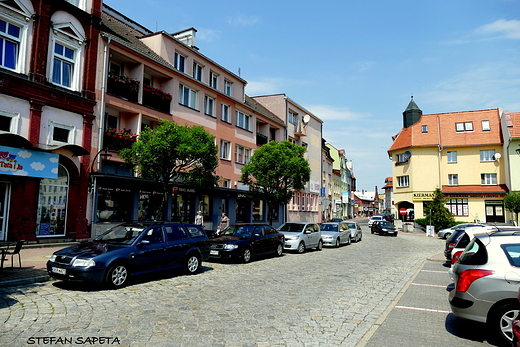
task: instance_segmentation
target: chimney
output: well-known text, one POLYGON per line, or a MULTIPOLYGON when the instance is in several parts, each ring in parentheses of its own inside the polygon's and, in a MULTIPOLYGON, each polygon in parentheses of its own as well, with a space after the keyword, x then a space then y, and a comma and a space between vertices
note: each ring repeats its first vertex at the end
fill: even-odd
POLYGON ((196 34, 197 30, 194 27, 187 29, 174 33, 170 34, 181 42, 190 47, 199 50, 196 46, 196 34))

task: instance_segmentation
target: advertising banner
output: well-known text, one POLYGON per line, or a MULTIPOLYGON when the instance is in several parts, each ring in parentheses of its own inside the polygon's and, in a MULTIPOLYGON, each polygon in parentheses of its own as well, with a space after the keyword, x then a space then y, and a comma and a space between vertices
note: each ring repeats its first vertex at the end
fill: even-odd
POLYGON ((41 152, 23 149, 4 146, 0 146, 0 174, 22 176, 56 179, 58 174, 59 155, 45 152, 41 152))

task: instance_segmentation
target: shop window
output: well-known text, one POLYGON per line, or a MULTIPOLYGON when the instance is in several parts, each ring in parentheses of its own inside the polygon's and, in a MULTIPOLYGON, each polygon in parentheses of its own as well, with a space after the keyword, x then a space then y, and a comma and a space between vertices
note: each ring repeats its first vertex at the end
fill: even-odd
POLYGON ((160 213, 160 207, 163 199, 164 193, 140 190, 139 195, 138 220, 146 221, 161 220, 160 213))
POLYGON ((253 222, 265 221, 264 208, 264 204, 262 200, 253 200, 253 222))
POLYGON ((131 190, 121 188, 107 187, 100 186, 98 190, 97 213, 96 211, 97 222, 118 222, 127 221, 132 219, 130 214, 134 207, 133 206, 134 195, 131 190))
POLYGON ((210 215, 209 214, 209 196, 207 195, 202 195, 200 198, 198 207, 197 211, 201 211, 203 216, 206 220, 209 220, 210 215))
POLYGON ((449 210, 453 215, 458 216, 468 216, 469 214, 469 210, 468 199, 448 199, 446 205, 449 210))
POLYGON ((67 170, 61 165, 59 165, 57 179, 53 179, 45 178, 41 180, 39 191, 36 234, 38 237, 65 236, 66 230, 66 219, 69 184, 69 176, 67 170))

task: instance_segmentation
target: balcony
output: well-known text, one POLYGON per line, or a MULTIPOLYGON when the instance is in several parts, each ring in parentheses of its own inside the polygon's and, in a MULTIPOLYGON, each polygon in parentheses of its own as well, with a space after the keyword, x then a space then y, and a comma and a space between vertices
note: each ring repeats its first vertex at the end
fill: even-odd
POLYGON ((155 88, 149 85, 143 84, 143 99, 142 104, 148 107, 153 108, 165 113, 170 113, 170 107, 172 98, 171 94, 162 91, 161 89, 155 88))
POLYGON ((268 136, 257 132, 256 137, 256 144, 259 146, 269 143, 268 136))
POLYGON ((103 139, 103 146, 107 148, 112 151, 116 151, 117 152, 125 148, 129 148, 132 146, 133 142, 137 141, 138 134, 130 134, 130 129, 126 129, 118 131, 115 129, 110 129, 105 132, 103 139))
POLYGON ((107 79, 107 93, 130 101, 137 103, 138 99, 139 81, 130 78, 126 76, 120 76, 110 73, 107 79))
POLYGON ((306 136, 306 123, 305 125, 302 121, 298 121, 295 125, 294 123, 294 135, 297 136, 306 136))

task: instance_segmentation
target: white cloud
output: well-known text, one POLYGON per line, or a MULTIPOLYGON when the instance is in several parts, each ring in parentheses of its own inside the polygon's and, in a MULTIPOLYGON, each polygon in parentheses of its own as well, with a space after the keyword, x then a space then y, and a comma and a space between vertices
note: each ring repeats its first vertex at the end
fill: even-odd
POLYGON ((279 78, 265 78, 260 81, 248 81, 248 84, 246 86, 246 94, 251 95, 259 95, 280 93, 284 88, 285 83, 283 79, 279 78))
POLYGON ((252 26, 259 22, 259 17, 255 16, 238 15, 234 17, 228 17, 228 23, 234 26, 252 26))
POLYGON ((475 32, 480 35, 499 35, 494 38, 511 39, 520 40, 520 20, 509 20, 501 19, 492 23, 484 25, 476 29, 475 32))
POLYGON ((28 174, 28 172, 24 170, 19 170, 15 172, 14 171, 13 175, 20 176, 27 176, 28 174))
POLYGON ((59 158, 58 157, 54 157, 54 156, 50 158, 50 162, 55 163, 59 162, 59 158))
POLYGON ((18 156, 22 157, 23 158, 30 158, 32 155, 33 154, 28 151, 22 150, 18 152, 18 156))
POLYGON ((342 108, 335 107, 328 105, 306 105, 305 107, 314 114, 314 115, 322 120, 345 120, 343 121, 350 120, 360 120, 367 116, 366 115, 358 113, 351 111, 344 107, 342 108))
POLYGON ((50 171, 54 174, 58 174, 58 168, 54 168, 50 171))
POLYGON ((197 28, 197 39, 208 42, 212 42, 217 40, 219 39, 221 35, 221 31, 207 28, 197 28))
POLYGON ((45 169, 45 165, 40 162, 34 162, 30 164, 31 168, 36 171, 40 171, 45 169))

